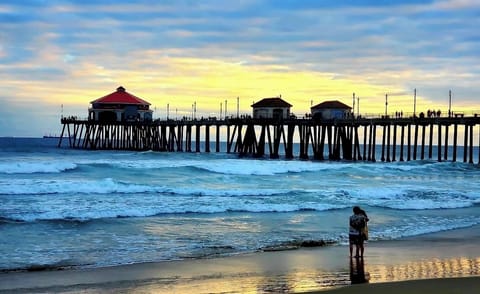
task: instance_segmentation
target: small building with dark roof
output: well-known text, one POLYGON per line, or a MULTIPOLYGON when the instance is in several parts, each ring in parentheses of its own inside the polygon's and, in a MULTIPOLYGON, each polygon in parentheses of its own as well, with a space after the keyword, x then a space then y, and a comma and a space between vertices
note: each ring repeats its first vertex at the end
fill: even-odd
POLYGON ((142 99, 127 92, 124 87, 120 86, 114 92, 90 102, 91 104, 91 108, 89 108, 89 120, 92 120, 102 122, 116 122, 139 121, 151 121, 153 111, 149 109, 150 103, 142 99))
POLYGON ((339 101, 335 100, 336 101, 326 101, 311 107, 311 114, 314 119, 321 119, 326 120, 337 119, 341 119, 346 118, 350 116, 352 107, 349 106, 339 101))
POLYGON ((258 102, 251 105, 253 109, 253 117, 258 119, 265 118, 271 119, 272 118, 276 119, 280 118, 282 119, 286 119, 290 117, 290 108, 293 106, 279 97, 274 97, 272 98, 264 98, 258 102))

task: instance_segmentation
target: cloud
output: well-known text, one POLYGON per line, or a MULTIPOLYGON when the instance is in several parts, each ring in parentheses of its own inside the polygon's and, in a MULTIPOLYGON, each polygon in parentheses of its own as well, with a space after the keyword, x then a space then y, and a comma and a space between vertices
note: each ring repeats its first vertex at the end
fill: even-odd
POLYGON ((353 92, 357 93, 365 110, 382 112, 384 93, 392 93, 392 105, 405 108, 410 105, 413 89, 418 88, 420 105, 444 104, 449 89, 454 90, 457 106, 472 107, 480 93, 478 89, 480 38, 478 31, 480 6, 478 1, 322 1, 238 1, 228 2, 212 0, 208 1, 163 1, 159 3, 148 1, 59 1, 52 2, 32 1, 5 1, 0 6, 0 76, 4 90, 2 100, 9 101, 9 108, 39 100, 57 110, 59 101, 75 109, 85 109, 89 101, 112 91, 121 84, 158 105, 169 103, 187 111, 195 99, 206 112, 217 111, 220 101, 241 97, 247 112, 252 100, 280 94, 294 103, 294 111, 304 112, 312 99, 342 99, 349 104, 353 92))
POLYGON ((433 5, 432 6, 437 9, 447 10, 449 11, 453 9, 464 10, 468 10, 478 8, 476 9, 480 8, 480 4, 478 1, 474 0, 447 0, 443 1, 435 1, 433 5))

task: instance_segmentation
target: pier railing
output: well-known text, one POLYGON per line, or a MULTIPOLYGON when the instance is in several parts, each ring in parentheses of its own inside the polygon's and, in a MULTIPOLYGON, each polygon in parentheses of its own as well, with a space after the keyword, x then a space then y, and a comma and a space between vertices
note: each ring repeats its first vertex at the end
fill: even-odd
POLYGON ((95 150, 147 150, 171 152, 218 152, 237 153, 242 156, 280 158, 278 157, 324 160, 404 161, 423 159, 448 160, 457 161, 459 155, 463 156, 463 161, 471 163, 480 158, 480 116, 475 114, 468 116, 450 114, 450 116, 418 117, 351 117, 342 119, 318 120, 311 118, 265 119, 256 119, 245 117, 218 119, 214 118, 196 119, 139 121, 125 122, 101 122, 68 117, 60 119, 63 127, 58 146, 62 146, 63 140, 68 140, 68 147, 95 150))

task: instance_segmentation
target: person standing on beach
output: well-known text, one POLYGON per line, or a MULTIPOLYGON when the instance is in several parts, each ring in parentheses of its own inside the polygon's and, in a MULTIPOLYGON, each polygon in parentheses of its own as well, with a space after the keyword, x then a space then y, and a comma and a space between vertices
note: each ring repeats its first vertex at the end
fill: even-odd
POLYGON ((364 244, 365 238, 362 232, 366 229, 368 219, 365 212, 359 206, 353 206, 353 215, 349 219, 349 235, 350 257, 352 257, 354 244, 356 248, 356 253, 355 257, 363 257, 364 251, 364 244))

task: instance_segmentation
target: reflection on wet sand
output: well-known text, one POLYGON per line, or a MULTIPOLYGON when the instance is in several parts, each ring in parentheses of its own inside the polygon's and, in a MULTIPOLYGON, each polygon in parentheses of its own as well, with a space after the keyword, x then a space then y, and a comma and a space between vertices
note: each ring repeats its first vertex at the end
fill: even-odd
POLYGON ((351 284, 366 283, 372 283, 446 277, 459 277, 480 275, 480 258, 472 259, 460 257, 460 258, 425 260, 410 262, 404 264, 388 265, 368 264, 368 258, 363 259, 357 258, 350 259, 349 266, 349 271, 340 269, 336 271, 325 271, 319 268, 305 269, 298 268, 287 272, 253 272, 234 275, 229 274, 214 276, 206 276, 180 280, 171 280, 168 284, 158 280, 154 281, 150 280, 143 285, 139 284, 132 288, 135 292, 160 293, 213 293, 295 293, 329 289, 351 284))
POLYGON ((370 278, 369 273, 365 272, 364 259, 362 258, 356 257, 354 258, 350 258, 350 276, 351 284, 355 284, 368 283, 370 278))
POLYGON ((434 278, 480 276, 480 258, 477 251, 479 247, 463 245, 459 243, 454 246, 441 246, 437 244, 437 252, 419 242, 417 246, 394 245, 399 242, 370 247, 365 259, 349 259, 347 249, 341 246, 333 246, 315 250, 303 250, 259 253, 235 257, 159 263, 149 263, 89 270, 30 273, 12 273, 0 278, 0 286, 10 285, 11 289, 24 288, 28 285, 41 288, 31 292, 49 293, 53 292, 74 293, 214 293, 296 293, 317 291, 360 283, 373 283, 434 278), (445 248, 455 248, 453 253, 445 248))
POLYGON ((392 265, 379 265, 368 267, 372 277, 372 282, 385 282, 406 280, 435 278, 462 277, 480 275, 480 258, 473 258, 457 257, 459 258, 441 259, 429 259, 412 262, 408 262, 404 264, 392 265))
POLYGON ((335 272, 307 271, 303 270, 298 272, 293 272, 285 274, 263 273, 252 273, 246 275, 207 277, 177 280, 175 281, 171 280, 167 282, 158 280, 136 281, 135 285, 118 283, 113 288, 111 284, 104 288, 100 285, 81 292, 85 293, 175 293, 179 294, 196 293, 243 293, 247 294, 262 293, 298 293, 329 289, 348 285, 350 281, 348 276, 348 272, 335 272))

